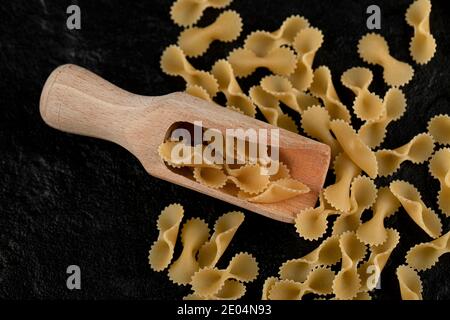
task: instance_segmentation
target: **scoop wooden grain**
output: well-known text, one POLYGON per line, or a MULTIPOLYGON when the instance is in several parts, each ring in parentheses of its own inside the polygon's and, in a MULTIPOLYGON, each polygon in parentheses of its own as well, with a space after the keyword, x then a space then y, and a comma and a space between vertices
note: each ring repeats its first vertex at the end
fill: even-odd
POLYGON ((137 95, 121 89, 83 68, 73 65, 63 65, 54 70, 45 83, 40 100, 40 112, 43 119, 49 126, 66 132, 98 138, 114 142, 129 150, 139 160, 150 175, 191 189, 249 210, 280 221, 293 223, 297 213, 307 207, 313 207, 322 188, 328 170, 330 158, 330 148, 326 145, 282 129, 280 129, 280 159, 290 168, 292 177, 301 181, 310 187, 311 192, 278 203, 266 204, 251 203, 221 191, 206 187, 168 168, 158 154, 158 147, 165 139, 173 126, 180 122, 202 121, 205 128, 215 128, 225 134, 226 129, 248 128, 259 129, 275 129, 271 125, 186 94, 178 92, 156 97, 137 95))

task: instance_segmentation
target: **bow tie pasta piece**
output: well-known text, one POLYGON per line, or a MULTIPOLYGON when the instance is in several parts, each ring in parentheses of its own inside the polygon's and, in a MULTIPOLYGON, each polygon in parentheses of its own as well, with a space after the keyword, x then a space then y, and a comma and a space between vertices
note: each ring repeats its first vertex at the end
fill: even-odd
POLYGON ((358 134, 365 144, 371 148, 376 148, 384 141, 388 125, 392 122, 398 120, 404 113, 406 109, 406 98, 403 92, 397 88, 390 88, 385 95, 383 102, 383 111, 381 117, 376 120, 370 120, 364 123, 359 130, 358 134))
POLYGON ((292 45, 295 37, 299 32, 309 26, 308 20, 300 16, 295 15, 287 18, 283 23, 279 29, 273 32, 261 31, 254 31, 247 37, 244 44, 244 48, 253 51, 257 56, 266 56, 270 51, 283 45, 292 45))
POLYGON ((178 40, 178 44, 185 54, 189 57, 196 57, 200 56, 206 52, 212 42, 215 41, 230 42, 236 40, 239 36, 242 30, 242 20, 238 13, 231 10, 229 10, 224 12, 217 18, 215 22, 204 28, 196 27, 189 28, 180 33, 178 40))
POLYGON ((429 165, 429 169, 431 174, 434 178, 438 179, 440 183, 440 190, 438 196, 438 202, 440 210, 447 216, 450 217, 450 148, 446 148, 440 150, 435 153, 430 161, 429 165))
POLYGON ((339 243, 342 256, 342 264, 341 269, 334 279, 333 284, 333 292, 337 300, 349 300, 355 298, 361 287, 361 280, 357 271, 357 265, 364 257, 366 253, 366 247, 363 243, 359 241, 354 232, 346 232, 340 236, 339 243))
POLYGON ((378 168, 377 159, 374 152, 362 141, 350 124, 341 120, 334 120, 330 122, 330 127, 340 145, 349 158, 359 167, 372 178, 376 177, 378 173, 378 168))
POLYGON ((197 70, 190 64, 182 50, 177 45, 171 45, 163 52, 160 63, 163 72, 171 76, 181 76, 189 86, 197 85, 205 89, 211 97, 214 97, 218 91, 218 87, 217 80, 208 72, 197 70))
POLYGON ((414 35, 410 43, 410 54, 414 61, 419 64, 426 64, 432 59, 435 54, 437 45, 436 46, 436 41, 430 31, 430 23, 429 19, 432 6, 430 0, 417 0, 410 5, 406 12, 406 21, 410 26, 414 28, 414 35))
POLYGON ((202 87, 198 85, 187 85, 185 91, 186 93, 190 94, 190 95, 206 101, 212 102, 212 100, 207 91, 202 87))
POLYGON ((435 265, 443 254, 450 253, 450 232, 449 232, 437 239, 430 242, 422 243, 415 246, 409 250, 406 256, 406 261, 408 265, 419 271, 423 271, 428 269, 435 265))
POLYGON ((344 72, 341 77, 341 81, 345 87, 349 88, 356 96, 353 105, 353 109, 357 117, 363 120, 367 121, 371 120, 372 121, 379 119, 382 115, 383 111, 383 102, 380 97, 375 94, 370 92, 368 89, 373 79, 373 74, 368 68, 354 67, 344 72))
POLYGON ((188 295, 183 298, 183 300, 236 300, 244 296, 246 291, 245 285, 238 281, 231 279, 227 279, 224 283, 223 287, 219 291, 217 294, 211 296, 205 297, 198 295, 194 293, 188 295))
POLYGON ((384 268, 393 251, 397 246, 399 242, 400 238, 399 232, 394 229, 386 229, 386 240, 383 244, 376 246, 371 246, 370 249, 371 252, 368 261, 363 263, 358 269, 358 273, 361 279, 362 286, 360 290, 363 292, 370 291, 376 288, 381 276, 382 271, 384 268), (372 277, 373 274, 376 277, 372 277))
POLYGON ((400 288, 401 296, 402 300, 422 300, 422 293, 423 289, 422 282, 419 275, 411 268, 407 266, 403 265, 397 268, 396 273, 400 288))
POLYGON ((229 5, 233 0, 176 0, 172 6, 170 12, 171 18, 177 25, 184 26, 190 26, 197 22, 201 17, 205 9, 209 7, 218 8, 223 8, 229 5))
POLYGON ((263 169, 258 163, 253 165, 249 164, 241 167, 237 169, 228 169, 227 172, 229 174, 228 179, 234 183, 240 190, 246 193, 255 195, 260 193, 264 191, 269 185, 270 181, 270 176, 261 174, 263 169))
POLYGON ((351 119, 351 115, 347 108, 343 105, 338 96, 333 85, 332 80, 331 72, 329 68, 325 66, 322 66, 317 68, 314 72, 313 77, 313 81, 310 86, 310 92, 315 96, 321 99, 330 116, 332 120, 339 119, 350 123, 351 119))
POLYGON ((450 116, 446 115, 437 115, 430 120, 428 124, 428 130, 429 132, 433 137, 435 141, 441 144, 448 145, 450 145, 450 116))
POLYGON ((240 193, 238 196, 245 199, 250 202, 267 204, 272 203, 278 202, 290 199, 299 195, 304 194, 310 192, 309 187, 297 180, 290 178, 285 178, 270 183, 266 190, 259 194, 255 196, 240 193))
POLYGON ((246 77, 252 74, 257 68, 266 68, 275 74, 286 76, 294 72, 296 64, 296 55, 292 50, 286 47, 274 48, 266 56, 260 57, 250 50, 242 48, 236 49, 229 54, 228 61, 230 62, 237 77, 246 77))
POLYGON ((383 67, 383 73, 384 81, 389 85, 395 87, 400 87, 410 82, 414 74, 414 69, 408 64, 397 60, 390 55, 389 47, 385 39, 381 35, 370 33, 361 38, 358 44, 358 52, 361 59, 370 64, 379 65, 383 67))
POLYGON ((263 285, 262 294, 261 300, 269 300, 269 294, 274 284, 277 283, 278 279, 275 277, 270 277, 266 279, 263 285))
POLYGON ((204 147, 200 145, 194 147, 186 145, 181 141, 180 142, 174 141, 166 141, 159 146, 158 149, 159 156, 170 166, 175 168, 186 167, 212 168, 220 170, 221 166, 214 163, 213 159, 209 159, 208 157, 204 157, 204 147))
POLYGON ((216 268, 208 267, 199 270, 193 275, 191 283, 194 294, 204 297, 214 296, 222 289, 226 280, 232 279, 244 282, 251 282, 258 276, 258 265, 254 257, 247 253, 239 253, 231 260, 227 268, 222 270, 216 268))
POLYGON ((227 100, 227 105, 234 107, 240 110, 245 114, 251 117, 255 117, 256 112, 256 108, 249 97, 244 94, 235 77, 233 69, 229 62, 225 60, 219 60, 213 65, 211 72, 218 82, 219 89, 225 96, 227 100))
POLYGON ((250 89, 249 94, 253 102, 258 108, 261 112, 269 124, 288 130, 295 133, 298 133, 298 128, 294 120, 288 115, 283 112, 279 105, 278 99, 272 95, 268 93, 259 86, 254 86, 250 89))
POLYGON ((169 278, 173 283, 181 285, 186 285, 190 283, 193 274, 199 270, 199 266, 195 256, 200 247, 206 242, 209 236, 209 229, 207 224, 202 219, 194 218, 187 221, 184 225, 182 229, 180 238, 183 245, 183 249, 178 259, 171 264, 168 272, 169 278))
POLYGON ((283 263, 279 270, 280 278, 284 280, 291 280, 297 282, 304 282, 307 278, 309 274, 315 267, 323 265, 328 266, 334 265, 341 260, 341 253, 339 245, 339 237, 332 236, 323 241, 317 248, 308 254, 301 258, 289 260, 283 263))
POLYGON ((422 200, 419 191, 410 183, 398 180, 392 182, 390 185, 390 190, 400 202, 405 210, 415 223, 427 233, 430 237, 435 238, 440 237, 442 230, 442 224, 437 214, 431 209, 427 207, 422 200))
POLYGON ((380 150, 375 153, 378 164, 379 176, 388 176, 396 172, 404 161, 410 161, 415 164, 419 164, 424 162, 429 159, 433 152, 434 148, 434 142, 432 136, 426 133, 415 136, 410 142, 393 150, 385 150, 387 149, 380 150))
POLYGON ((328 112, 325 108, 315 105, 310 107, 302 113, 301 125, 306 134, 313 138, 318 140, 330 146, 331 150, 331 159, 335 159, 336 155, 340 153, 342 150, 338 142, 331 133, 330 124, 331 120, 328 112))
POLYGON ((224 173, 223 169, 219 168, 197 167, 193 168, 193 177, 197 182, 214 189, 219 189, 225 186, 228 179, 227 175, 224 173))
POLYGON ((323 33, 318 29, 309 27, 300 31, 296 36, 293 44, 298 56, 296 69, 290 78, 295 88, 300 91, 306 91, 310 86, 313 80, 313 71, 312 67, 314 59, 316 53, 323 43, 323 33))
POLYGON ((377 246, 383 244, 388 237, 388 229, 385 228, 384 223, 384 219, 393 215, 400 207, 400 203, 398 200, 387 187, 383 187, 378 192, 378 196, 373 207, 373 214, 372 218, 358 227, 356 234, 361 241, 371 246, 377 246))
POLYGON ((163 209, 158 219, 157 226, 159 233, 158 239, 152 245, 148 256, 150 267, 155 271, 162 271, 168 267, 172 259, 179 229, 180 224, 184 214, 184 210, 182 206, 178 204, 172 204, 163 209))

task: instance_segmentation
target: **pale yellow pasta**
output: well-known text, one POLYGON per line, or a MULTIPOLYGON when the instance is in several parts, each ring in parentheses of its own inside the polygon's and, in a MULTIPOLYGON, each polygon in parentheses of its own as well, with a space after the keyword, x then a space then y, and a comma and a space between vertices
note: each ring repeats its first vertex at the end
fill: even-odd
POLYGON ((437 214, 431 209, 426 206, 422 200, 419 192, 413 185, 407 182, 399 180, 395 180, 390 185, 390 190, 400 202, 405 210, 414 222, 427 233, 430 237, 435 238, 440 237, 442 230, 442 224, 437 214))
POLYGON ((370 64, 379 65, 383 67, 383 77, 385 82, 389 85, 395 87, 399 87, 405 85, 413 78, 414 70, 409 64, 399 61, 390 55, 388 43, 386 41, 381 35, 370 33, 361 38, 358 44, 358 52, 361 59, 370 64))
POLYGON ((181 76, 189 86, 197 85, 205 89, 208 93, 210 97, 214 97, 218 91, 218 85, 216 79, 209 73, 195 69, 188 61, 182 50, 177 45, 170 45, 163 53, 161 59, 161 68, 164 73, 173 76, 181 76))
POLYGON ((335 159, 333 165, 334 172, 336 177, 335 183, 330 185, 324 189, 324 196, 328 203, 338 210, 344 212, 349 212, 351 207, 350 192, 351 184, 354 178, 360 174, 362 170, 344 153, 340 153, 335 159))
POLYGON ((366 251, 365 245, 359 241, 354 232, 346 232, 340 236, 339 243, 342 256, 342 262, 341 269, 336 276, 333 282, 333 292, 337 300, 349 300, 356 297, 361 287, 361 281, 357 269, 358 263, 364 258, 366 251))
POLYGON ((202 87, 198 85, 187 85, 185 91, 187 93, 195 97, 211 102, 212 100, 207 91, 202 87))
POLYGON ((326 239, 314 250, 308 254, 300 258, 289 260, 283 263, 279 270, 279 275, 282 280, 291 280, 297 282, 304 282, 307 278, 309 274, 315 267, 323 265, 328 266, 332 266, 341 260, 341 253, 339 245, 339 237, 333 236, 326 239))
POLYGON ((332 293, 332 289, 333 279, 335 278, 335 274, 331 269, 324 267, 317 267, 309 273, 305 281, 301 283, 290 280, 281 280, 277 281, 271 286, 269 294, 269 300, 301 300, 305 294, 311 293, 319 295, 326 295, 332 293))
POLYGON ((301 125, 305 133, 311 137, 320 141, 330 146, 331 152, 331 160, 335 159, 336 155, 339 154, 342 150, 338 142, 331 133, 330 124, 331 120, 328 112, 325 108, 318 105, 310 107, 302 113, 301 125))
POLYGON ((229 54, 228 61, 230 62, 237 77, 246 77, 253 73, 258 68, 266 68, 275 74, 284 75, 289 75, 294 71, 296 63, 296 55, 292 50, 286 47, 272 49, 267 55, 260 57, 251 50, 242 48, 236 49, 229 54))
POLYGON ((285 19, 285 20, 279 29, 273 32, 261 31, 253 31, 245 40, 244 48, 252 51, 259 56, 266 56, 270 51, 283 45, 292 45, 295 37, 301 30, 309 26, 308 20, 300 16, 295 15, 285 19))
POLYGON ((243 282, 249 282, 254 280, 258 274, 258 265, 254 257, 247 253, 240 253, 233 257, 226 269, 219 269, 210 267, 206 267, 201 269, 193 275, 191 283, 194 294, 205 297, 216 295, 223 287, 226 280, 233 279, 243 282))
POLYGON ((441 144, 448 145, 450 145, 450 116, 446 115, 437 115, 430 120, 428 124, 428 131, 433 137, 435 141, 441 144))
POLYGON ((182 206, 178 204, 171 204, 162 210, 157 223, 157 227, 159 231, 158 239, 152 245, 148 256, 150 267, 155 271, 162 271, 168 267, 172 259, 177 238, 180 224, 184 214, 184 210, 182 206))
POLYGON ((435 54, 436 50, 436 41, 430 31, 430 23, 429 19, 432 5, 430 0, 415 0, 407 10, 405 17, 408 24, 414 28, 414 35, 410 43, 410 53, 415 62, 421 64, 425 64, 429 62, 435 54))
POLYGON ((267 121, 269 123, 273 125, 293 132, 298 134, 298 129, 296 124, 294 120, 288 115, 283 112, 279 105, 279 100, 275 97, 264 90, 259 86, 254 86, 250 89, 249 94, 253 102, 258 108, 261 112, 267 121))
POLYGON ((400 207, 400 203, 398 200, 387 187, 379 189, 377 198, 372 210, 373 212, 372 218, 359 226, 356 232, 357 237, 363 242, 371 246, 377 246, 383 244, 388 237, 388 229, 385 228, 384 223, 385 218, 392 216, 400 207))
POLYGON ((289 107, 295 111, 301 113, 309 107, 315 105, 320 104, 318 100, 307 93, 301 92, 293 87, 290 81, 285 77, 275 75, 271 75, 263 78, 261 81, 260 85, 262 89, 275 97, 289 107))
POLYGON ((390 123, 399 119, 404 113, 406 109, 406 98, 402 91, 398 88, 390 88, 385 95, 383 102, 383 111, 380 118, 376 120, 371 120, 364 123, 359 129, 358 134, 364 143, 371 148, 378 147, 385 139, 387 128, 390 123))
POLYGON ((434 178, 439 180, 440 184, 440 190, 438 196, 438 204, 441 211, 448 217, 450 217, 450 148, 446 148, 438 151, 434 154, 430 161, 429 165, 429 169, 431 174, 434 178))
POLYGON ((372 178, 376 177, 378 173, 378 169, 377 160, 375 154, 360 138, 350 124, 341 120, 333 120, 330 124, 331 129, 342 148, 349 158, 359 167, 372 178))
POLYGON ((356 95, 353 105, 353 109, 357 117, 366 121, 373 121, 377 120, 382 116, 383 110, 383 100, 377 95, 369 91, 369 87, 373 79, 373 74, 370 69, 359 67, 354 67, 344 72, 341 77, 341 82, 356 95))
POLYGON ((244 192, 243 198, 250 202, 259 203, 273 203, 283 201, 297 196, 303 194, 310 192, 309 187, 297 180, 290 178, 285 178, 270 182, 266 190, 259 194, 255 196, 248 195, 244 192))
POLYGON ((261 300, 269 300, 269 293, 273 286, 278 280, 276 277, 268 277, 265 281, 263 285, 262 294, 261 300))
POLYGON ((236 11, 229 10, 220 14, 218 18, 210 25, 202 28, 198 27, 192 27, 182 31, 178 39, 178 44, 185 54, 189 57, 196 57, 200 56, 206 52, 212 42, 215 41, 230 42, 236 40, 242 31, 242 20, 240 16, 236 11))
MULTIPOLYGON (((239 167, 238 169, 227 169, 228 179, 234 183, 235 183, 238 188, 246 193, 255 195, 260 193, 264 191, 269 186, 270 180, 270 176, 261 174, 261 166, 258 164, 251 165, 250 164, 239 167)), ((227 166, 224 167, 227 168, 227 166)))
POLYGON ((402 300, 422 300, 422 290, 423 292, 422 282, 419 275, 411 268, 407 266, 403 265, 397 268, 396 273, 400 288, 401 296, 402 300))
POLYGON ((197 167, 193 168, 193 176, 196 181, 202 184, 211 188, 218 189, 224 187, 228 179, 227 175, 224 173, 223 169, 219 168, 197 167))
POLYGON ((331 72, 329 68, 325 66, 319 66, 314 72, 313 77, 313 81, 310 87, 310 92, 315 96, 321 99, 330 116, 332 120, 336 119, 340 119, 350 123, 351 119, 350 113, 346 107, 342 103, 339 98, 333 85, 332 80, 331 72))
POLYGON ((408 265, 417 270, 421 271, 426 270, 434 266, 438 261, 441 256, 447 253, 450 253, 450 232, 448 232, 440 237, 432 241, 424 243, 419 244, 411 248, 408 252, 406 256, 406 261, 408 265))
POLYGON ((314 59, 316 53, 323 43, 323 33, 317 28, 308 27, 300 31, 295 37, 293 44, 293 46, 296 51, 298 56, 296 68, 294 72, 290 77, 291 82, 296 89, 303 92, 309 88, 313 80, 313 71, 312 67, 314 59))
POLYGON ((381 176, 388 176, 396 172, 404 161, 410 161, 415 164, 423 163, 430 158, 434 148, 434 142, 432 136, 427 133, 423 133, 416 136, 406 144, 402 146, 392 150, 383 149, 378 151, 375 153, 378 164, 378 174, 381 176))
POLYGON ((221 165, 214 164, 213 159, 205 158, 203 155, 204 147, 200 145, 194 147, 186 145, 181 141, 180 142, 174 141, 166 141, 159 146, 158 151, 161 158, 169 165, 176 168, 185 167, 195 167, 210 168, 221 169, 221 165), (202 163, 196 163, 195 159, 200 159, 202 163))
POLYGON ((368 292, 358 292, 356 296, 351 300, 359 300, 363 301, 368 300, 372 300, 372 298, 368 292))
POLYGON ((198 262, 200 267, 214 267, 222 256, 235 234, 237 230, 244 220, 244 214, 241 212, 234 211, 225 214, 218 218, 214 227, 214 232, 210 239, 200 249, 198 253, 198 262))
POLYGON ((240 298, 245 295, 246 289, 244 284, 240 282, 233 279, 229 279, 224 282, 223 286, 217 294, 206 297, 193 293, 183 297, 183 300, 236 300, 240 298))
POLYGON ((400 235, 398 231, 390 228, 386 230, 386 239, 383 244, 375 246, 370 246, 370 255, 368 260, 358 267, 358 273, 361 279, 361 292, 366 292, 375 289, 380 280, 381 274, 394 249, 396 248, 399 243, 400 239, 400 235))
POLYGON ((233 0, 178 0, 174 2, 171 8, 170 13, 172 20, 177 24, 181 26, 189 26, 195 23, 200 19, 203 14, 204 10, 209 7, 218 8, 223 8, 229 5, 233 0))
POLYGON ((183 245, 183 249, 178 259, 171 264, 168 271, 169 279, 176 284, 181 285, 187 285, 191 280, 193 274, 199 270, 199 265, 196 259, 196 254, 199 249, 207 240, 209 236, 209 228, 206 222, 198 218, 194 218, 187 221, 183 226, 180 237, 183 245))
POLYGON ((256 113, 256 108, 249 97, 244 94, 236 79, 234 74, 233 69, 228 61, 222 59, 216 62, 212 68, 211 72, 218 82, 219 89, 225 96, 227 100, 227 105, 234 107, 240 110, 245 114, 254 118, 256 113))

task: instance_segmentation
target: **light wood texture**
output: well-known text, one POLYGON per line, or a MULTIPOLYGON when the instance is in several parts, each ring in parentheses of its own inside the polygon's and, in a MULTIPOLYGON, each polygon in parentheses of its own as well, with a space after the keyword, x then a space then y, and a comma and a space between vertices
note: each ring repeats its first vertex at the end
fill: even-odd
MULTIPOLYGON (((53 72, 46 82, 41 96, 40 107, 41 116, 47 124, 54 128, 71 133, 104 139, 117 143, 135 155, 150 175, 166 180, 274 219, 292 223, 296 215, 301 209, 315 205, 319 192, 322 188, 328 170, 330 158, 330 150, 328 146, 285 130, 280 129, 280 159, 290 167, 292 176, 310 186, 311 192, 285 201, 271 204, 258 204, 239 199, 220 190, 211 189, 169 169, 160 158, 157 149, 164 140, 173 123, 202 121, 205 128, 213 128, 223 131, 238 128, 270 129, 275 127, 261 121, 248 117, 206 101, 179 92, 157 97, 149 97, 132 94, 121 89, 83 68, 73 65, 62 65, 53 72)), ((174 194, 174 200, 178 200, 174 194)))

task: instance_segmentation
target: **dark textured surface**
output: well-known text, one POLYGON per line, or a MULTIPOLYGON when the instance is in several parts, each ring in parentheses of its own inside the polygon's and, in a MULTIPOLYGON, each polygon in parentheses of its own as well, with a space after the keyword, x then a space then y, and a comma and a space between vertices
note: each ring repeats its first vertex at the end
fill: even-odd
MULTIPOLYGON (((221 214, 235 207, 151 177, 128 152, 111 143, 62 133, 47 127, 40 118, 38 108, 40 91, 46 78, 54 67, 64 63, 74 63, 88 68, 126 90, 145 95, 160 95, 185 88, 181 80, 164 75, 159 69, 159 57, 164 48, 175 41, 180 29, 172 24, 168 14, 171 2, 166 0, 139 1, 6 1, 0 2, 0 176, 0 298, 120 298, 179 299, 189 291, 171 284, 165 273, 156 273, 150 270, 147 261, 148 249, 157 236, 155 224, 160 210, 174 200, 184 204, 186 217, 201 216, 211 223, 221 214), (67 5, 78 3, 82 11, 82 30, 70 31, 65 28, 67 5), (82 272, 82 291, 69 291, 66 287, 66 267, 72 264, 80 265, 82 272)), ((365 8, 371 3, 378 3, 382 10, 382 34, 386 37, 395 56, 412 64, 407 45, 413 30, 404 22, 404 13, 411 1, 311 1, 235 0, 231 7, 239 11, 244 19, 244 34, 256 29, 275 30, 284 18, 292 14, 302 14, 325 33, 325 43, 318 53, 315 65, 327 64, 331 67, 337 89, 344 103, 350 106, 353 95, 336 81, 347 68, 364 64, 358 57, 355 47, 359 38, 365 33, 365 8)), ((402 119, 390 126, 390 133, 382 147, 390 148, 405 143, 416 134, 425 130, 428 119, 435 114, 448 112, 450 103, 449 24, 450 11, 444 7, 444 1, 433 1, 431 26, 438 43, 438 51, 432 62, 422 68, 415 65, 415 78, 405 89, 408 100, 408 111, 402 119)), ((261 268, 259 279, 248 286, 246 299, 259 299, 264 278, 275 274, 283 261, 303 255, 318 244, 300 240, 293 226, 270 220, 246 211, 246 219, 222 260, 222 264, 239 251, 247 251, 255 254, 261 268)), ((399 299, 399 289, 394 274, 396 266, 404 262, 404 256, 410 245, 429 240, 401 209, 388 223, 401 231, 401 240, 383 274, 382 287, 374 296, 380 299, 399 299)), ((450 255, 446 255, 432 271, 423 273, 425 299, 450 299, 450 255)), ((405 164, 394 177, 409 180, 419 188, 426 203, 437 211, 436 198, 439 182, 431 178, 425 165, 405 164)), ((205 56, 192 62, 199 68, 209 69, 214 60, 225 57, 228 50, 241 44, 243 37, 235 44, 215 43, 205 56)), ((386 88, 381 79, 380 68, 375 67, 374 91, 384 96, 386 88)), ((201 23, 212 21, 217 14, 217 10, 208 10, 201 23)), ((262 72, 244 82, 244 87, 257 81, 262 72)), ((446 233, 449 229, 449 220, 441 216, 446 233)), ((378 181, 380 186, 388 183, 391 179, 378 181)))

